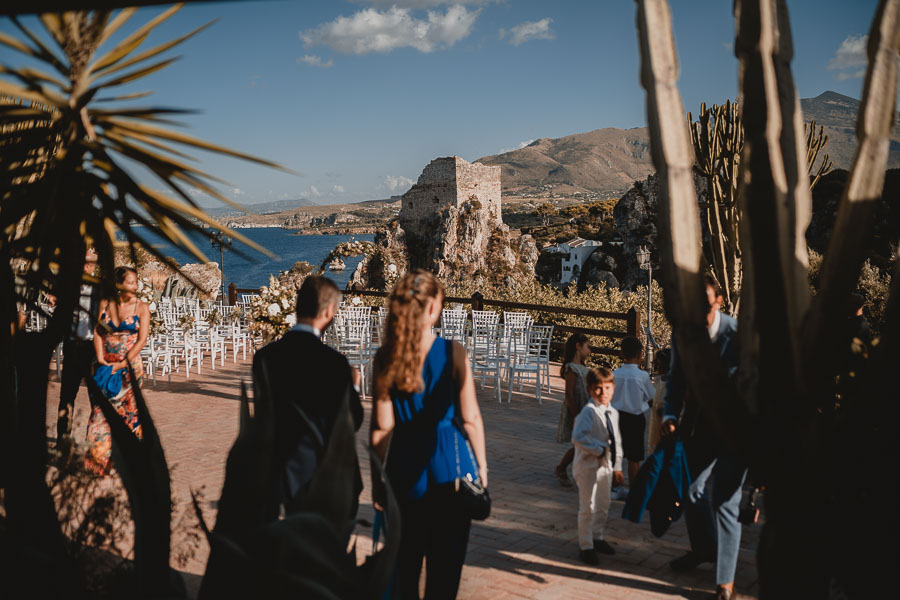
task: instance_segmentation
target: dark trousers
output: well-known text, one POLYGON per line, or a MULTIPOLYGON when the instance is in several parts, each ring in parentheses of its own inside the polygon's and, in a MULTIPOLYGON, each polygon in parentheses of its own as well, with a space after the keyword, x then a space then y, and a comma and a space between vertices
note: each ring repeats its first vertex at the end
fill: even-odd
POLYGON ((71 435, 74 412, 74 404, 82 379, 93 376, 91 372, 96 353, 94 348, 93 341, 75 340, 66 339, 63 346, 63 361, 57 427, 57 439, 71 435))
POLYGON ((416 600, 420 598, 418 591, 420 575, 424 558, 426 562, 426 577, 425 600, 455 599, 464 562, 471 523, 471 519, 461 513, 448 488, 431 489, 422 500, 401 504, 401 538, 391 596, 395 600, 416 600))

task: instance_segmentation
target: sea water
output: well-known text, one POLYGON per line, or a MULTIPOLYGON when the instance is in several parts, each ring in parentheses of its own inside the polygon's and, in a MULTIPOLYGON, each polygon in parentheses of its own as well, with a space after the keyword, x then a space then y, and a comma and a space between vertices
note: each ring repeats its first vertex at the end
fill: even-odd
MULTIPOLYGON (((226 285, 233 281, 238 288, 257 288, 268 283, 270 274, 277 276, 280 271, 290 269, 297 261, 306 261, 317 268, 333 248, 341 242, 352 240, 372 241, 375 235, 297 235, 295 231, 273 228, 244 228, 237 231, 275 255, 274 259, 262 254, 234 239, 234 251, 226 249, 224 253, 224 269, 226 285)), ((147 236, 149 242, 164 255, 174 258, 181 265, 198 262, 197 258, 187 252, 141 228, 136 228, 135 232, 142 236, 147 236)), ((345 287, 362 256, 343 258, 346 265, 345 271, 325 272, 326 276, 335 281, 341 289, 345 287)), ((218 248, 213 248, 207 239, 193 232, 190 237, 200 251, 206 254, 209 261, 218 263, 220 258, 218 248)))

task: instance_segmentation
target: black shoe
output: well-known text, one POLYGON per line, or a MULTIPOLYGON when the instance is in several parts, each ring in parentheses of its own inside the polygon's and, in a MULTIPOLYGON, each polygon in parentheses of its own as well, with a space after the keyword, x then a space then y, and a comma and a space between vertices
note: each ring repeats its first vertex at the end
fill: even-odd
POLYGON ((599 565, 599 558, 594 550, 580 550, 580 559, 585 563, 589 565, 595 566, 599 565))
POLYGON ((678 572, 682 572, 691 570, 695 568, 699 565, 706 562, 714 562, 715 558, 713 556, 697 554, 691 550, 684 555, 678 558, 672 560, 669 564, 672 569, 678 572))
POLYGON ((599 554, 614 555, 615 551, 613 547, 604 540, 598 539, 593 540, 594 546, 594 551, 599 554))

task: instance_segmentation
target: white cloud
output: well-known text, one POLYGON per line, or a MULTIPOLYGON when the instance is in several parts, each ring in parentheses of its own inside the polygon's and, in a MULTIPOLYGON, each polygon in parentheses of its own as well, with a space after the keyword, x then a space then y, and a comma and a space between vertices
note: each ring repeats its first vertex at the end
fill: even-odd
POLYGON ((314 184, 310 186, 309 195, 312 197, 317 197, 321 196, 321 193, 314 184))
POLYGON ((386 189, 391 192, 402 191, 404 192, 410 188, 415 182, 413 179, 403 176, 386 175, 383 179, 383 184, 386 189))
POLYGON ((501 154, 524 148, 529 145, 535 141, 533 138, 528 140, 522 141, 516 146, 511 148, 504 148, 499 151, 499 154, 501 154))
POLYGON ((844 81, 844 80, 861 78, 865 77, 866 69, 862 69, 852 72, 844 72, 836 74, 836 79, 839 81, 844 81))
POLYGON ((500 29, 498 35, 501 40, 509 36, 509 43, 516 46, 531 40, 550 40, 555 39, 555 33, 549 28, 552 22, 552 18, 546 18, 533 22, 524 22, 511 28, 510 30, 500 29))
POLYGON ((836 70, 864 66, 867 64, 866 46, 867 42, 867 35, 854 35, 850 34, 845 38, 826 67, 831 70, 836 70))
POLYGON ((298 64, 302 63, 306 64, 310 66, 322 68, 329 68, 333 66, 333 59, 328 59, 327 61, 323 61, 322 58, 316 55, 311 55, 307 54, 302 56, 297 59, 298 64))
POLYGON ((240 188, 233 188, 232 193, 232 194, 236 196, 241 195, 245 194, 244 193, 240 188))
POLYGON ((340 185, 334 185, 331 189, 331 194, 343 194, 345 191, 344 187, 340 185))
POLYGON ((340 16, 335 20, 301 32, 300 37, 305 47, 316 46, 326 46, 337 52, 348 54, 386 53, 398 48, 411 47, 425 53, 451 46, 469 34, 480 13, 480 9, 471 11, 460 5, 448 7, 445 13, 428 10, 427 19, 418 19, 411 16, 409 9, 395 6, 383 11, 373 8, 361 10, 349 17, 340 16))

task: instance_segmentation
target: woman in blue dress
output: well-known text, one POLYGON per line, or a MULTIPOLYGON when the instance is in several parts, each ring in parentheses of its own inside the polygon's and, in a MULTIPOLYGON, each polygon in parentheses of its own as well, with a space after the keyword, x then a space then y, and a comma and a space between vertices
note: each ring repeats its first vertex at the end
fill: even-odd
POLYGON ((455 599, 464 562, 471 521, 455 496, 453 482, 456 477, 469 474, 487 488, 488 476, 483 425, 471 371, 464 346, 436 336, 431 331, 440 318, 444 294, 433 274, 418 268, 401 278, 392 290, 383 343, 375 357, 374 398, 371 441, 377 455, 385 464, 387 477, 400 506, 401 518, 401 539, 390 597, 400 599, 419 599, 418 586, 423 560, 427 560, 425 600, 455 599))

